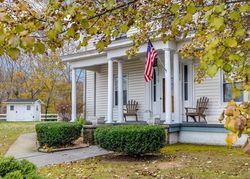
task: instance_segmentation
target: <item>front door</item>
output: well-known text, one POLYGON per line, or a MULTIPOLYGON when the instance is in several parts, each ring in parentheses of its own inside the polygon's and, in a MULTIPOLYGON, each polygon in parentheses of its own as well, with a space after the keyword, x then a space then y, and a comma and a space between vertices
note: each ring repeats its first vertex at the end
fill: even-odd
POLYGON ((161 85, 160 80, 160 76, 159 69, 160 68, 156 67, 154 69, 154 79, 152 81, 152 94, 151 92, 152 96, 152 105, 153 113, 153 117, 161 118, 161 100, 162 100, 160 88, 161 85))
POLYGON ((181 64, 181 68, 182 86, 182 99, 183 103, 182 116, 183 121, 186 121, 185 116, 185 108, 188 107, 194 107, 192 106, 193 104, 193 64, 191 63, 183 63, 181 64))

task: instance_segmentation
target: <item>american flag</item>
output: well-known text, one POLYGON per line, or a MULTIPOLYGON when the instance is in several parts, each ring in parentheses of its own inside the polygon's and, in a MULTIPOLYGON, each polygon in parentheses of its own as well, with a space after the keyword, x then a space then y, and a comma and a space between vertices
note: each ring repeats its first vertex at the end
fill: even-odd
POLYGON ((154 78, 153 73, 153 66, 157 57, 157 53, 154 48, 150 40, 149 39, 148 44, 146 58, 145 66, 144 77, 145 81, 147 82, 153 79, 154 78))

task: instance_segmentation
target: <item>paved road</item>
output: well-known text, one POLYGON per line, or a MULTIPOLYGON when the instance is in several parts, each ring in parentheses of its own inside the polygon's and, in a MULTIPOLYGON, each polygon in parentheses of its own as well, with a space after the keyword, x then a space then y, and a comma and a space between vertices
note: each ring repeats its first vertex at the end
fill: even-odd
POLYGON ((57 164, 67 162, 80 160, 111 153, 107 151, 102 149, 97 146, 90 146, 85 148, 70 150, 51 153, 46 153, 38 152, 37 150, 36 137, 35 133, 30 133, 28 134, 21 135, 9 149, 6 154, 6 156, 14 156, 15 158, 22 159, 26 159, 31 162, 40 167, 52 164, 57 164))

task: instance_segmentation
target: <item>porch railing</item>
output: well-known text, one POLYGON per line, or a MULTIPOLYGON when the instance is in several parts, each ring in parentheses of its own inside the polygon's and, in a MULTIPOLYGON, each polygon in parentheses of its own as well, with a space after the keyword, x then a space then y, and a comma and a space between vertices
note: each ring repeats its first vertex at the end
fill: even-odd
POLYGON ((41 121, 58 121, 59 119, 59 115, 57 114, 41 114, 40 117, 41 121))
POLYGON ((8 120, 7 119, 7 115, 5 114, 0 114, 0 121, 8 120))

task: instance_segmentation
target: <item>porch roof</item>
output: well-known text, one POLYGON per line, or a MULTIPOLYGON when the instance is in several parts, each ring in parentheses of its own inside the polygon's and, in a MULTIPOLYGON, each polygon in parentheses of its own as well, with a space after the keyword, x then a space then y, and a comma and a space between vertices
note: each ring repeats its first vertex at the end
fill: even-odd
MULTIPOLYGON (((97 50, 93 50, 81 52, 64 56, 62 56, 62 60, 65 62, 69 62, 71 64, 72 68, 82 68, 91 67, 104 64, 107 64, 109 59, 118 59, 125 58, 127 57, 126 52, 132 45, 132 41, 128 39, 122 39, 124 40, 115 41, 106 48, 104 52, 98 52, 97 50)), ((162 41, 158 40, 152 43, 154 43, 154 48, 159 51, 166 49, 176 50, 176 43, 174 42, 167 42, 165 45, 162 41)), ((147 50, 147 44, 143 44, 139 49, 138 54, 139 57, 141 54, 145 54, 147 50)))

